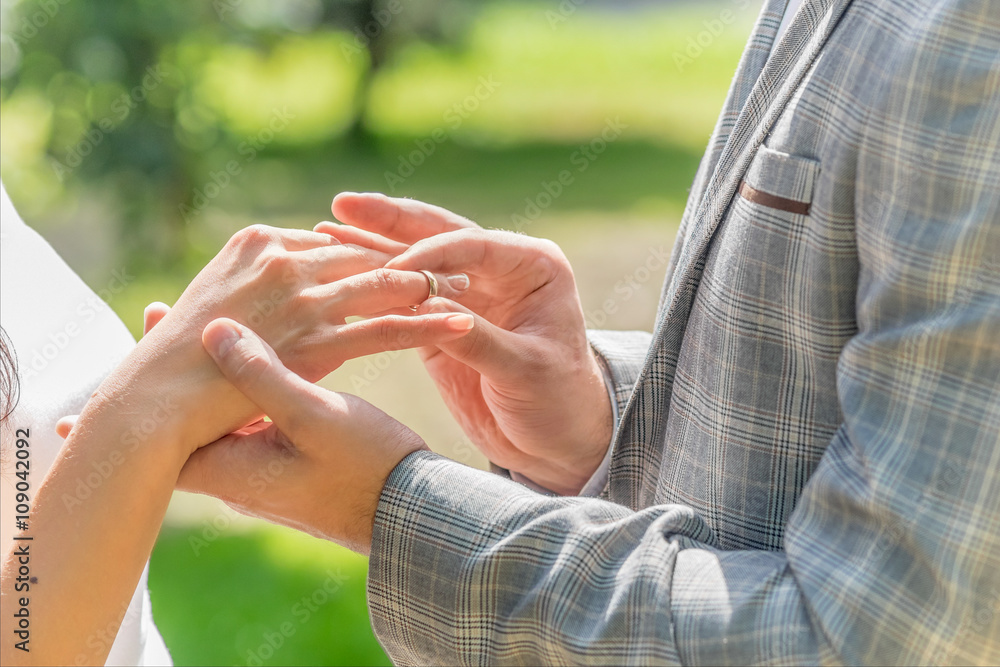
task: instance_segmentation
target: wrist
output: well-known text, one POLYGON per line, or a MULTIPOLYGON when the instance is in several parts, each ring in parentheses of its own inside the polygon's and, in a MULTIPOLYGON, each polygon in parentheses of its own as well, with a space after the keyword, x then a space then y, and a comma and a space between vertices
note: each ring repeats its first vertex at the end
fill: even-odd
MULTIPOLYGON (((562 496, 577 496, 603 464, 612 441, 616 420, 615 409, 606 375, 600 360, 588 346, 586 356, 574 372, 559 382, 561 386, 570 385, 579 389, 567 398, 571 402, 561 407, 564 419, 572 421, 560 433, 559 446, 553 448, 545 455, 526 460, 523 467, 515 465, 509 469, 529 481, 532 485, 562 496)), ((514 478, 520 482, 525 480, 514 478)))
MULTIPOLYGON (((359 423, 368 423, 367 436, 362 442, 382 444, 364 451, 356 450, 360 457, 352 463, 358 468, 367 469, 369 475, 358 475, 360 487, 349 494, 351 505, 343 515, 345 521, 343 526, 334 529, 335 540, 357 552, 368 556, 376 514, 385 485, 395 469, 410 455, 419 451, 431 451, 423 439, 408 427, 392 419, 373 406, 351 396, 345 396, 356 408, 353 412, 359 423)), ((325 511, 329 515, 328 507, 325 511)))
POLYGON ((561 495, 576 495, 587 483, 601 466, 611 445, 614 434, 616 418, 616 411, 611 387, 602 362, 588 345, 588 355, 589 361, 585 384, 588 399, 583 402, 588 408, 580 412, 589 418, 582 421, 583 426, 576 447, 570 449, 572 458, 568 463, 573 473, 572 477, 566 480, 570 492, 561 495))
POLYGON ((144 339, 126 360, 103 382, 85 410, 110 410, 117 414, 121 443, 132 449, 142 446, 173 449, 185 457, 199 447, 209 443, 248 423, 259 411, 220 374, 215 364, 199 345, 173 345, 163 350, 144 339))
POLYGON ((382 503, 385 490, 390 479, 399 467, 403 465, 410 456, 419 452, 425 452, 429 454, 433 454, 432 450, 421 440, 419 446, 415 446, 411 449, 402 450, 403 454, 387 471, 378 484, 373 487, 376 491, 373 497, 374 502, 367 505, 363 514, 362 525, 363 529, 359 531, 349 548, 365 556, 370 556, 373 537, 379 508, 382 503))
POLYGON ((112 395, 108 395, 102 385, 87 404, 68 435, 65 446, 70 454, 75 448, 85 448, 87 458, 99 462, 109 463, 116 467, 127 461, 134 461, 138 455, 156 457, 158 471, 165 475, 172 475, 179 472, 187 457, 181 447, 174 431, 165 425, 170 416, 170 401, 133 395, 127 400, 121 400, 112 395))

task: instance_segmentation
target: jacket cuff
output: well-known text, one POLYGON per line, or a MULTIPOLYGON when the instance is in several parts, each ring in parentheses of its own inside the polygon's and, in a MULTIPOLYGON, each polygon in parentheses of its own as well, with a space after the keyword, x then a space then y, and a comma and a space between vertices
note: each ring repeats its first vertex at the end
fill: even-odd
POLYGON ((623 414, 636 382, 645 364, 652 338, 652 333, 637 331, 620 331, 588 330, 587 335, 591 346, 604 366, 610 378, 612 389, 612 395, 617 414, 623 414))
POLYGON ((389 476, 380 496, 374 523, 368 572, 367 593, 370 618, 375 635, 394 664, 454 664, 454 641, 441 641, 440 633, 447 633, 453 619, 437 619, 442 610, 454 610, 468 560, 480 543, 507 527, 483 521, 485 516, 504 524, 501 507, 518 499, 529 504, 540 496, 520 485, 463 465, 428 451, 418 451, 403 459, 389 476))

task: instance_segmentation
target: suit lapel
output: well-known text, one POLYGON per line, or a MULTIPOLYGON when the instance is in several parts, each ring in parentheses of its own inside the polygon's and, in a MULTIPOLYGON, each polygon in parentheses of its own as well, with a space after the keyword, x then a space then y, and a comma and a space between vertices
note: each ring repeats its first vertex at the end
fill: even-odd
MULTIPOLYGON (((743 107, 770 54, 774 38, 781 21, 784 9, 789 0, 765 0, 738 65, 706 151, 694 180, 682 219, 682 224, 676 238, 672 265, 676 266, 676 257, 684 245, 688 236, 686 232, 703 199, 709 180, 715 172, 721 156, 743 107)), ((669 288, 669 282, 663 289, 669 288)))
MULTIPOLYGON (((696 213, 692 233, 694 240, 707 241, 712 236, 754 154, 767 135, 772 125, 783 110, 851 0, 806 0, 778 44, 774 45, 773 52, 752 82, 752 87, 738 110, 732 130, 728 135, 696 213)), ((733 95, 733 103, 739 99, 733 95)), ((697 259, 693 255, 688 262, 697 259)))
POLYGON ((621 420, 612 469, 610 495, 616 501, 637 508, 654 504, 662 455, 670 455, 670 442, 660 448, 666 425, 673 380, 685 328, 711 240, 753 156, 815 58, 851 0, 806 0, 777 46, 773 42, 787 0, 766 0, 742 57, 689 200, 673 256, 671 273, 665 286, 649 356, 621 420))

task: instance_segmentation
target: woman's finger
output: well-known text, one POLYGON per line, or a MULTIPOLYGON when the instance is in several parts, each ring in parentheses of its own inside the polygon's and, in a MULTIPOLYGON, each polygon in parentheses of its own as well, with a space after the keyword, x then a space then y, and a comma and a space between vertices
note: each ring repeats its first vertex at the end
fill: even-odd
POLYGON ((464 313, 472 317, 474 322, 468 335, 448 341, 434 344, 440 351, 461 362, 483 375, 489 377, 509 377, 513 374, 519 374, 525 366, 526 351, 522 336, 498 327, 460 304, 444 298, 435 298, 429 300, 418 309, 418 314, 464 313))
POLYGON ((395 256, 405 251, 409 246, 403 243, 398 242, 360 228, 345 224, 338 224, 334 222, 324 221, 314 227, 315 231, 331 235, 343 244, 351 244, 380 251, 389 255, 395 256))
POLYGON ((152 302, 144 308, 143 319, 144 323, 143 328, 143 336, 149 333, 151 329, 169 313, 170 308, 167 304, 160 302, 152 302))
POLYGON ((330 351, 330 355, 343 361, 383 352, 440 345, 467 335, 476 322, 471 315, 463 313, 436 313, 428 315, 409 317, 394 315, 357 321, 338 327, 335 334, 325 345, 330 351))
POLYGON ((440 233, 462 229, 479 228, 475 223, 446 209, 410 199, 391 198, 379 193, 360 193, 344 192, 336 196, 332 205, 332 212, 338 220, 402 243, 409 244, 440 233))
POLYGON ((333 282, 354 275, 371 271, 384 266, 393 256, 377 250, 351 244, 346 244, 312 249, 292 255, 296 264, 306 275, 312 276, 317 283, 323 284, 333 282))
POLYGON ((63 439, 67 438, 75 425, 79 418, 79 415, 70 415, 64 417, 57 421, 55 428, 55 430, 58 436, 63 439))
MULTIPOLYGON (((417 306, 429 298, 432 290, 430 281, 425 274, 415 271, 397 271, 380 268, 369 272, 350 276, 336 282, 310 288, 303 291, 303 296, 316 302, 329 313, 335 321, 351 316, 369 316, 376 313, 409 306, 417 306)), ((433 276, 437 295, 455 298, 468 289, 469 281, 466 276, 433 276)))
POLYGON ((333 245, 338 245, 340 242, 334 237, 330 235, 310 230, 281 228, 272 228, 275 234, 276 239, 280 241, 285 250, 292 252, 308 250, 333 245))

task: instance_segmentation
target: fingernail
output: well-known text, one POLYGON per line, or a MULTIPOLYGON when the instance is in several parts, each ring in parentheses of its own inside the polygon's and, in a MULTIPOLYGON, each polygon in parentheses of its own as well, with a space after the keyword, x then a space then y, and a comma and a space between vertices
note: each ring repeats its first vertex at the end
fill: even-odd
POLYGON ((205 343, 212 355, 219 358, 224 357, 241 338, 241 333, 230 321, 225 323, 216 325, 207 331, 204 337, 205 343))
POLYGON ((445 321, 448 329, 455 331, 470 331, 474 326, 474 319, 472 315, 466 314, 453 314, 446 318, 445 321))
POLYGON ((470 285, 470 281, 467 275, 463 273, 457 274, 447 276, 446 280, 449 286, 454 290, 460 292, 467 290, 470 285))
POLYGON ((150 303, 145 307, 143 312, 145 318, 152 309, 170 309, 164 302, 155 301, 150 303))

